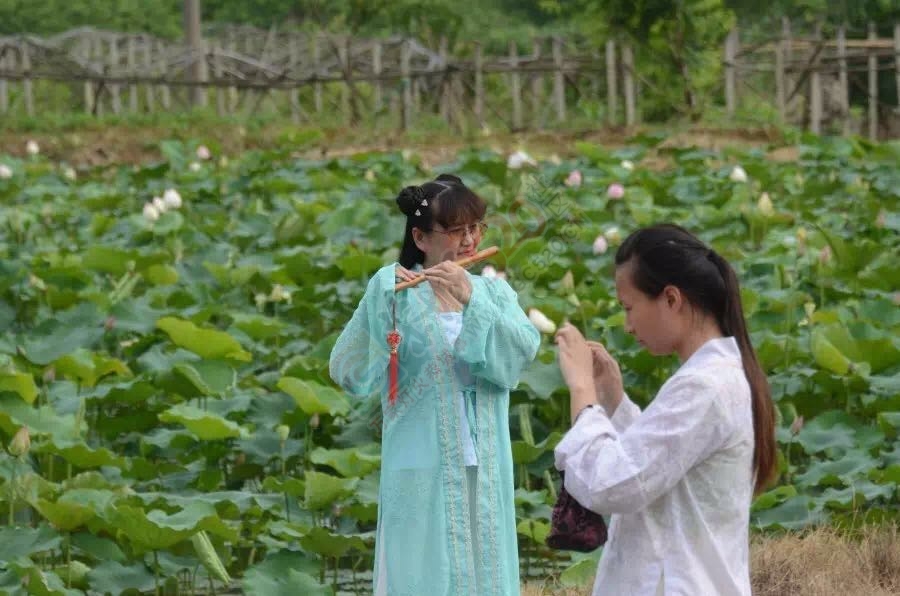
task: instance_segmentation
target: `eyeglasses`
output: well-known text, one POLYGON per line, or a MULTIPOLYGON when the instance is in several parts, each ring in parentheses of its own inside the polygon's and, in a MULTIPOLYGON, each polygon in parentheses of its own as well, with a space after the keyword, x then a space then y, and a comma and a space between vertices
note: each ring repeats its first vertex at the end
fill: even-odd
POLYGON ((432 229, 431 231, 443 234, 456 241, 463 240, 467 232, 472 237, 478 235, 483 235, 488 227, 487 223, 481 221, 479 222, 447 230, 432 229))

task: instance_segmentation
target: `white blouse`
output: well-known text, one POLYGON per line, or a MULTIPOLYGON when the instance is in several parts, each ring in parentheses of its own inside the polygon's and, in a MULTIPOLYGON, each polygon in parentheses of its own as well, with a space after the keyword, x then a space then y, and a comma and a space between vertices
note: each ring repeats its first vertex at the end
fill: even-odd
MULTIPOLYGON (((460 413, 460 419, 463 426, 462 435, 463 456, 464 466, 477 466, 477 457, 475 445, 472 436, 472 425, 468 414, 467 401, 468 397, 464 392, 460 392, 458 402, 460 413)), ((462 330, 462 312, 448 311, 439 313, 439 319, 448 344, 454 346, 462 330)), ((475 380, 467 364, 459 360, 454 360, 454 366, 457 379, 461 387, 468 387, 475 384, 475 380)))
POLYGON ((678 369, 643 413, 626 395, 610 419, 601 408, 586 409, 555 449, 556 468, 565 471, 565 488, 577 501, 592 510, 609 517, 609 539, 603 550, 592 595, 750 595, 749 560, 749 516, 754 480, 752 468, 754 441, 750 387, 743 370, 740 352, 734 337, 709 340, 678 369))

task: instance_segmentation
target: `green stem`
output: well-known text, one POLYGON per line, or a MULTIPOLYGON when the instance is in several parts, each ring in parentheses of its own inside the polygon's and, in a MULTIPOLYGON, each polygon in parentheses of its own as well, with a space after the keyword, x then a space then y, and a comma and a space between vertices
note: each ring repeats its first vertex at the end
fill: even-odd
POLYGON ((159 574, 158 553, 155 549, 153 552, 154 558, 154 570, 155 588, 155 592, 156 596, 160 596, 159 574))
POLYGON ((17 470, 13 467, 12 477, 8 488, 9 492, 9 525, 11 528, 14 524, 14 520, 15 500, 17 488, 17 470))
POLYGON ((67 531, 66 535, 67 549, 66 561, 67 571, 67 576, 66 587, 71 589, 71 577, 72 573, 71 560, 71 533, 67 531))

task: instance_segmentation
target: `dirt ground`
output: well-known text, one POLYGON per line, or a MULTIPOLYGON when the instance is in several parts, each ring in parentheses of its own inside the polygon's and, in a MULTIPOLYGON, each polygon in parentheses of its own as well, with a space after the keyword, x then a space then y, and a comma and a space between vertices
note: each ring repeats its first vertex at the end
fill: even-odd
MULTIPOLYGON (((650 129, 603 129, 574 132, 493 133, 463 137, 440 134, 418 133, 403 135, 396 131, 333 130, 308 134, 308 130, 298 129, 294 135, 282 125, 249 128, 233 123, 210 126, 142 126, 99 124, 50 132, 25 132, 0 129, 0 153, 24 157, 26 143, 31 139, 38 143, 44 156, 82 169, 121 163, 142 164, 160 160, 159 142, 168 139, 189 139, 209 145, 217 154, 231 156, 253 149, 295 147, 296 155, 308 158, 324 158, 349 155, 360 152, 410 149, 421 155, 426 164, 449 161, 462 148, 476 146, 507 152, 524 149, 540 159, 556 155, 563 158, 574 153, 574 143, 581 141, 616 147, 625 145, 632 135, 650 129)), ((712 149, 739 148, 764 148, 770 150, 773 159, 786 160, 796 159, 796 148, 783 146, 783 138, 776 129, 747 129, 727 130, 695 127, 668 134, 656 151, 645 158, 642 166, 654 169, 665 169, 669 164, 665 149, 690 146, 712 149)))

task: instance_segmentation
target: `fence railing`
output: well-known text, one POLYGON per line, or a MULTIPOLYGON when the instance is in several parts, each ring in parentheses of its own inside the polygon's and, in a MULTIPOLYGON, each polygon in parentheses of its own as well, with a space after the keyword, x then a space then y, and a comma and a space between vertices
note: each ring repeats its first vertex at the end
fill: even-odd
MULTIPOLYGON (((264 108, 291 116, 295 122, 321 122, 324 116, 352 125, 366 118, 389 118, 405 129, 423 114, 436 114, 458 130, 499 120, 512 131, 548 128, 570 120, 575 112, 584 118, 584 104, 592 104, 597 126, 631 126, 640 120, 640 94, 653 92, 636 61, 639 48, 622 39, 580 40, 558 37, 536 38, 526 49, 511 42, 506 53, 487 53, 479 42, 456 44, 452 55, 445 39, 430 47, 412 38, 356 39, 345 36, 227 27, 211 33, 197 47, 140 34, 128 34, 80 28, 47 39, 30 36, 0 37, 0 116, 77 110, 96 115, 185 110, 197 104, 214 106, 220 115, 254 113, 264 108)), ((740 32, 735 28, 724 43, 724 105, 731 116, 751 101, 768 103, 782 122, 807 127, 814 132, 866 133, 871 137, 900 136, 900 106, 879 97, 879 73, 894 71, 900 98, 900 25, 895 26, 893 39, 878 39, 873 30, 863 39, 850 39, 842 28, 833 39, 826 39, 818 28, 812 35, 793 35, 786 20, 780 35, 743 45, 740 32), (851 97, 866 99, 865 115, 851 109, 851 97)))

